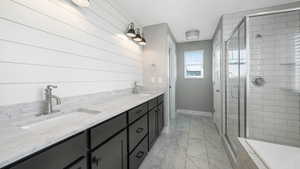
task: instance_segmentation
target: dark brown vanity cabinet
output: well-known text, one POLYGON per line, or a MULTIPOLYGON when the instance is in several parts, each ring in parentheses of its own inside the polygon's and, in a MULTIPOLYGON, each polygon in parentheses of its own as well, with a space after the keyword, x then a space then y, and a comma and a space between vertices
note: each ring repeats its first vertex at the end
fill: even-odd
POLYGON ((91 169, 127 169, 127 144, 128 146, 127 139, 127 112, 124 113, 98 125, 90 129, 90 133, 89 137, 90 143, 90 159, 91 169))
POLYGON ((90 149, 93 149, 98 146, 111 137, 118 132, 127 127, 127 113, 124 113, 120 115, 108 120, 108 121, 102 123, 90 129, 90 137, 89 135, 90 141, 90 149))
MULTIPOLYGON (((164 126, 164 120, 163 103, 163 95, 160 96, 156 98, 155 99, 155 106, 153 106, 149 109, 148 115, 149 131, 149 151, 157 139, 161 132, 164 126)), ((153 103, 151 104, 153 105, 153 103)))
MULTIPOLYGON (((63 169, 67 168, 75 162, 80 159, 82 159, 82 160, 85 165, 86 144, 86 140, 85 133, 84 133, 77 135, 70 138, 60 143, 59 143, 31 156, 32 157, 27 157, 27 159, 21 161, 8 168, 12 169, 63 169)), ((86 166, 83 165, 80 169, 86 169, 86 166)))
POLYGON ((148 137, 145 137, 141 143, 136 147, 134 151, 130 154, 129 159, 129 163, 130 169, 138 169, 141 164, 145 158, 148 152, 148 137))
POLYGON ((147 113, 147 111, 148 103, 144 103, 144 104, 138 106, 128 111, 128 117, 129 123, 135 122, 134 121, 142 116, 146 113, 147 113))
POLYGON ((80 160, 68 167, 65 169, 87 169, 87 161, 85 158, 80 160))
POLYGON ((157 108, 157 118, 158 132, 160 134, 164 126, 164 110, 163 103, 160 103, 157 108))
POLYGON ((150 148, 155 142, 164 126, 163 99, 163 95, 162 95, 135 107, 130 110, 83 131, 78 134, 53 145, 37 153, 35 153, 2 169, 129 169, 138 169, 146 156, 150 148))
POLYGON ((95 149, 91 154, 91 169, 127 169, 127 131, 125 130, 120 133, 98 148, 95 149))
POLYGON ((149 101, 148 102, 148 111, 152 110, 154 108, 157 106, 157 99, 159 98, 155 98, 149 101))
POLYGON ((137 145, 148 133, 148 116, 147 114, 135 122, 131 125, 129 127, 129 152, 131 152, 137 145))
POLYGON ((148 114, 149 130, 149 151, 151 147, 152 147, 156 140, 158 136, 157 119, 157 108, 153 108, 155 109, 150 110, 148 114))

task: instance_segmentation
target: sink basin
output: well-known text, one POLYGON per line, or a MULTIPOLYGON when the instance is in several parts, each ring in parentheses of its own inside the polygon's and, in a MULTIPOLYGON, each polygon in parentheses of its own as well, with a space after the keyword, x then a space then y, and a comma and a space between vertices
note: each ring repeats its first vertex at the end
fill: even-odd
POLYGON ((29 124, 21 126, 20 127, 21 129, 28 130, 34 130, 53 129, 62 127, 64 128, 72 125, 76 125, 82 123, 82 122, 87 120, 96 115, 102 113, 99 111, 94 111, 82 109, 78 109, 80 110, 71 113, 65 114, 47 119, 29 124))

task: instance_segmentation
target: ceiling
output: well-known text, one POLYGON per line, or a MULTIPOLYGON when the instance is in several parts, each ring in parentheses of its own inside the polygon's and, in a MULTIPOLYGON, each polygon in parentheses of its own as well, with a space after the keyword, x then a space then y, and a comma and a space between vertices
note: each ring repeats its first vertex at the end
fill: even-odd
POLYGON ((175 37, 177 42, 182 42, 186 40, 184 34, 187 30, 194 29, 200 29, 200 40, 211 39, 219 19, 223 14, 236 12, 238 11, 254 9, 272 6, 296 1, 298 0, 114 0, 119 6, 126 10, 127 14, 135 18, 138 23, 144 26, 161 23, 168 23, 172 32, 175 37))

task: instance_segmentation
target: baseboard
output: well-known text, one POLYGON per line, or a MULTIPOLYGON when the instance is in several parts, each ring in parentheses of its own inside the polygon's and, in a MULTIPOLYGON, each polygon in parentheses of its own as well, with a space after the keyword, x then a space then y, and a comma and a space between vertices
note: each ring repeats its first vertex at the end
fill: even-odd
POLYGON ((177 109, 176 112, 180 114, 195 115, 207 117, 211 117, 212 119, 212 112, 198 111, 183 109, 177 109))

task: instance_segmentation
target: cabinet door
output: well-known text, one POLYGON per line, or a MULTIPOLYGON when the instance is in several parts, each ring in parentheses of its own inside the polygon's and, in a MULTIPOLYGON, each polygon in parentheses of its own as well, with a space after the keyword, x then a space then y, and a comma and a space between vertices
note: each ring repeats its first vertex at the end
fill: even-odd
POLYGON ((84 158, 82 159, 69 167, 65 168, 68 169, 87 169, 86 158, 84 158))
POLYGON ((92 152, 91 159, 91 163, 92 169, 127 169, 127 132, 125 129, 124 131, 117 135, 100 147, 92 152))
POLYGON ((157 114, 158 118, 157 116, 158 121, 157 119, 158 123, 158 129, 159 135, 162 130, 164 126, 164 117, 163 104, 160 104, 158 107, 157 114))
POLYGON ((37 154, 31 157, 24 161, 18 163, 14 166, 9 169, 62 169, 66 167, 71 164, 78 159, 84 156, 86 151, 86 137, 85 133, 82 133, 52 147, 48 148, 40 153, 37 154))
POLYGON ((152 147, 156 140, 158 136, 157 123, 157 109, 151 109, 153 110, 148 113, 149 121, 149 150, 152 147))

